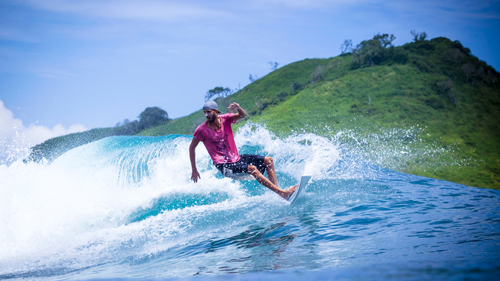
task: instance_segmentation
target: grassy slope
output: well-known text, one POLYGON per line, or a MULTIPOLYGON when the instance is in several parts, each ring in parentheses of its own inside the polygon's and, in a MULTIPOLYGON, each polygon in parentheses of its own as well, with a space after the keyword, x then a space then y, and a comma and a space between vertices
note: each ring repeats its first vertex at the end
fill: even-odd
MULTIPOLYGON (((270 130, 278 132, 289 130, 299 130, 304 127, 321 134, 321 126, 326 125, 333 129, 322 134, 333 135, 340 130, 350 130, 365 136, 364 140, 384 128, 389 129, 395 127, 407 128, 417 124, 426 128, 419 138, 441 147, 454 146, 461 152, 446 150, 442 153, 451 154, 448 162, 463 163, 467 166, 451 165, 447 164, 440 167, 433 167, 434 157, 422 158, 406 163, 387 163, 388 159, 379 159, 375 156, 381 151, 374 150, 374 155, 364 154, 381 165, 393 167, 400 171, 453 181, 475 186, 498 187, 495 178, 500 177, 498 172, 499 146, 498 126, 495 129, 495 121, 498 117, 498 111, 486 116, 473 108, 481 106, 481 100, 474 96, 464 96, 462 101, 456 106, 448 104, 443 108, 435 109, 429 106, 424 102, 431 97, 431 86, 435 80, 441 79, 428 74, 416 74, 412 66, 404 66, 383 67, 359 69, 339 79, 308 88, 284 103, 270 109, 265 114, 255 117, 253 121, 257 123, 265 123, 270 130), (383 90, 388 88, 398 89, 391 94, 383 90), (322 124, 316 128, 310 128, 310 124, 322 124), (368 96, 372 102, 369 106, 368 96)), ((392 139, 394 146, 402 146, 398 139, 392 139)), ((482 93, 485 97, 488 93, 482 93)))
MULTIPOLYGON (((446 52, 456 48, 449 39, 439 38, 431 41, 408 44, 402 47, 409 55, 409 63, 376 66, 363 68, 353 68, 350 55, 327 59, 308 59, 285 66, 256 81, 228 98, 218 100, 221 107, 235 100, 251 114, 245 121, 264 124, 268 129, 281 136, 297 132, 307 131, 326 136, 336 136, 339 131, 345 132, 341 140, 347 143, 362 140, 357 151, 367 159, 382 166, 409 173, 442 179, 474 186, 500 189, 500 128, 500 93, 498 85, 482 72, 467 81, 460 67, 466 63, 472 64, 478 69, 484 66, 474 56, 462 56, 459 60, 446 59, 446 52), (314 73, 323 66, 322 78, 311 84, 314 73), (303 84, 305 88, 296 93, 290 86, 295 82, 303 84), (451 88, 444 90, 440 83, 449 79, 453 82, 451 88)), ((204 120, 201 110, 169 123, 143 131, 140 135, 192 134, 196 126, 204 120)))

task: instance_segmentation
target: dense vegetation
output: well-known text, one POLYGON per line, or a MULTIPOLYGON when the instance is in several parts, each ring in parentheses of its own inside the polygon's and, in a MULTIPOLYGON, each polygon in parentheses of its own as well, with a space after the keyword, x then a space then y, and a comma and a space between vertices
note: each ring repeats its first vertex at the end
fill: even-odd
MULTIPOLYGON (((327 59, 308 59, 290 64, 274 71, 230 96, 216 99, 222 109, 235 100, 248 111, 249 116, 240 126, 248 122, 263 124, 280 137, 299 132, 310 132, 335 138, 353 148, 366 159, 382 166, 408 173, 437 178, 474 186, 500 189, 500 100, 499 75, 493 68, 474 56, 457 41, 441 38, 426 40, 425 36, 416 36, 414 42, 396 47, 392 45, 393 37, 383 34, 363 42, 340 56, 327 59)), ((197 125, 205 120, 201 110, 173 121, 144 131, 140 135, 192 134, 197 125)))
MULTIPOLYGON (((274 71, 230 95, 215 95, 220 109, 224 110, 232 102, 238 102, 250 114, 236 128, 250 122, 265 125, 267 129, 282 137, 301 132, 309 132, 333 138, 366 159, 381 166, 408 173, 448 180, 473 186, 500 189, 500 91, 499 74, 491 67, 471 54, 469 49, 462 46, 460 42, 442 38, 427 40, 425 34, 414 33, 414 42, 395 47, 392 43, 394 36, 386 34, 380 34, 355 46, 347 39, 341 56, 325 59, 308 59, 290 64, 274 71)), ((170 134, 192 134, 195 128, 205 120, 201 110, 141 131, 138 135, 155 136, 170 134)), ((64 140, 53 139, 44 143, 44 147, 57 150, 59 146, 78 146, 78 138, 91 134, 82 142, 115 134, 116 128, 92 130, 64 140)), ((32 155, 45 155, 37 152, 35 146, 32 155)))

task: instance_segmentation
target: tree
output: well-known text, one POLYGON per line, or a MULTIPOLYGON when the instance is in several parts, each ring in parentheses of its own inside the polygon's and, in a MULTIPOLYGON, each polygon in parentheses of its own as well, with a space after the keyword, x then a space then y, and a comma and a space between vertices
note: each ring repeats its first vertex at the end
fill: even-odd
POLYGON ((230 88, 226 87, 226 88, 219 86, 218 86, 213 89, 209 90, 205 95, 205 101, 207 101, 215 97, 220 97, 224 98, 232 94, 233 92, 230 88))
POLYGON ((385 60, 391 57, 396 57, 394 53, 394 47, 391 43, 397 38, 393 35, 379 33, 370 40, 363 41, 354 48, 352 50, 352 58, 353 62, 359 66, 370 65, 368 66, 379 65, 385 60))
POLYGON ((119 122, 115 125, 115 127, 119 127, 125 125, 130 122, 129 119, 124 119, 123 123, 119 122))
POLYGON ((392 33, 391 35, 387 34, 376 34, 372 40, 374 40, 378 41, 383 48, 386 48, 394 45, 392 43, 396 38, 392 33))
POLYGON ((251 82, 252 83, 258 79, 258 76, 257 75, 253 75, 253 77, 251 73, 249 76, 250 83, 251 82))
POLYGON ((449 92, 447 91, 451 90, 452 86, 452 80, 448 78, 448 79, 438 82, 437 85, 445 92, 449 92))
POLYGON ((467 63, 467 64, 462 65, 461 69, 466 77, 466 82, 468 83, 469 78, 471 78, 471 76, 475 74, 475 67, 472 65, 467 63))
POLYGON ((153 127, 158 125, 169 120, 168 115, 166 111, 158 107, 148 107, 138 116, 139 120, 139 127, 141 130, 153 127))
POLYGON ((463 47, 463 46, 460 41, 456 40, 454 41, 453 41, 452 45, 453 47, 458 49, 466 56, 470 56, 471 51, 469 50, 471 49, 467 48, 463 47))
POLYGON ((417 32, 414 30, 410 31, 410 33, 413 36, 414 42, 421 42, 426 40, 427 36, 426 32, 420 32, 422 33, 417 32))
POLYGON ((315 70, 312 74, 312 78, 311 83, 314 83, 322 79, 325 71, 327 71, 326 70, 325 66, 321 65, 318 65, 315 70))
POLYGON ((305 88, 305 85, 301 83, 297 82, 295 82, 291 84, 289 91, 290 95, 294 95, 305 88))
POLYGON ((271 70, 273 71, 277 69, 279 64, 276 62, 270 61, 267 63, 271 65, 271 70))
POLYGON ((453 89, 453 83, 451 79, 449 77, 448 79, 438 82, 437 85, 441 88, 443 92, 447 94, 450 99, 450 100, 455 106, 459 104, 458 103, 457 94, 459 93, 457 90, 453 89))
POLYGON ((492 68, 488 69, 488 76, 492 81, 493 85, 495 85, 496 81, 498 78, 497 72, 493 69, 492 68))
POLYGON ((452 48, 444 53, 444 58, 452 62, 456 63, 460 61, 464 56, 462 52, 458 49, 456 48, 452 48))
POLYGON ((342 45, 341 43, 340 51, 341 49, 341 54, 348 53, 348 52, 352 52, 352 40, 350 39, 346 39, 342 45))
POLYGON ((140 123, 136 120, 132 121, 134 122, 127 122, 126 125, 125 123, 121 129, 121 134, 128 135, 133 135, 141 131, 142 129, 140 123))

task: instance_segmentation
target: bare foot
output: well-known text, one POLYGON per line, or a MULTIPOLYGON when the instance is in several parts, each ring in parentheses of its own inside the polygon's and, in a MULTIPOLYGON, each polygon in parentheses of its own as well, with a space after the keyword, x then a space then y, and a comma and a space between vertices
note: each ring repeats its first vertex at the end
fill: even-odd
POLYGON ((294 186, 293 186, 288 189, 284 191, 282 197, 286 200, 288 200, 298 187, 300 185, 298 184, 294 186))

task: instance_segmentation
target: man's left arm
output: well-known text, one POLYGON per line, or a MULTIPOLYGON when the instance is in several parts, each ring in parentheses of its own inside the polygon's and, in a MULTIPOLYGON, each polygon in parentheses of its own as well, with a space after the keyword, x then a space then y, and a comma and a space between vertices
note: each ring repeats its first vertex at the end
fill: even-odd
POLYGON ((231 112, 236 111, 238 112, 234 114, 232 118, 234 122, 235 121, 236 121, 243 118, 247 115, 244 109, 239 106, 240 105, 234 102, 227 108, 231 109, 231 112))

